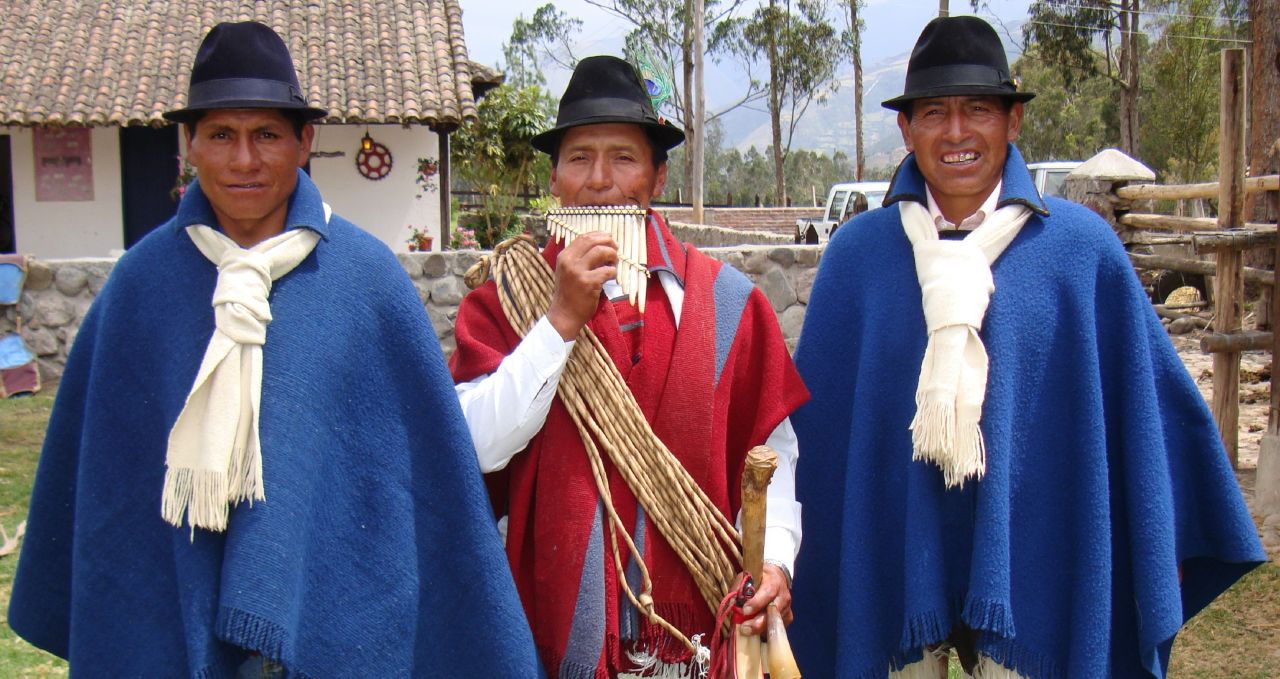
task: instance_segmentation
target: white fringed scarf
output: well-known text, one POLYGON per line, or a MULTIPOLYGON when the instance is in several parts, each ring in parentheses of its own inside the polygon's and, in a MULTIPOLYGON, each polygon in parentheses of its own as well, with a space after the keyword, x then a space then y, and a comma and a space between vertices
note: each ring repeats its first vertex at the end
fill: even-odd
POLYGON ((994 285, 990 267, 1016 235, 1032 213, 1028 208, 1018 205, 1002 207, 962 240, 941 240, 928 210, 918 202, 900 201, 900 217, 913 251, 929 339, 921 368, 916 396, 917 412, 911 424, 914 460, 932 461, 942 469, 946 487, 962 486, 968 478, 980 479, 985 472, 985 445, 979 428, 988 372, 988 358, 979 334, 994 285))
POLYGON ((216 324, 189 396, 169 435, 161 512, 164 519, 175 526, 181 526, 185 512, 193 530, 198 527, 214 531, 226 530, 229 504, 264 499, 259 438, 259 414, 262 378, 262 347, 266 339, 266 327, 272 320, 268 298, 273 282, 293 269, 310 254, 321 236, 306 227, 288 230, 246 250, 217 230, 199 224, 185 230, 203 255, 218 266, 219 273, 212 300, 216 324))

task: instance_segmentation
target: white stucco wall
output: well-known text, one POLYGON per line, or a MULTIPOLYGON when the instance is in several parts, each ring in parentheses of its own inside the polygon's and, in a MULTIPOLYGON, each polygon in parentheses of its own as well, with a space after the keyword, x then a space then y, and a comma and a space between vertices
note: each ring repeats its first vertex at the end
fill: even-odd
POLYGON ((123 248, 123 213, 120 169, 119 129, 115 127, 93 128, 91 134, 94 201, 80 201, 36 202, 34 153, 32 128, 5 127, 0 132, 10 136, 13 179, 16 251, 45 259, 106 256, 123 248))
MULTIPOLYGON (((434 238, 433 249, 440 250, 440 211, 438 174, 432 191, 424 191, 416 183, 418 158, 437 158, 439 147, 437 135, 424 126, 372 125, 367 128, 371 138, 387 147, 393 158, 392 170, 381 181, 368 180, 358 172, 355 163, 365 125, 318 125, 313 151, 344 151, 344 157, 312 157, 311 175, 334 211, 379 238, 396 253, 408 252, 409 224, 426 229, 434 238)), ((118 127, 92 128, 91 132, 95 200, 82 202, 36 202, 32 129, 0 126, 0 134, 10 134, 13 171, 16 251, 47 259, 107 256, 124 248, 123 213, 118 127)), ((185 138, 181 142, 185 153, 185 138)))
POLYGON ((423 191, 416 183, 418 158, 437 158, 439 147, 437 135, 424 126, 372 125, 366 129, 373 140, 387 147, 393 158, 392 170, 382 180, 368 180, 357 171, 356 159, 366 127, 362 125, 318 125, 313 151, 344 151, 345 156, 332 158, 312 157, 311 174, 325 199, 336 213, 351 221, 389 245, 397 253, 407 252, 408 226, 425 227, 433 237, 433 250, 440 250, 440 207, 438 174, 435 178, 433 191, 423 191))

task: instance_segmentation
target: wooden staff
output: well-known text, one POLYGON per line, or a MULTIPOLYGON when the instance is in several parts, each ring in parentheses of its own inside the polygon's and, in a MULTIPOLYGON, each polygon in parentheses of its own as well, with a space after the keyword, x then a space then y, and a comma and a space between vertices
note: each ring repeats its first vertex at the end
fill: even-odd
MULTIPOLYGON (((743 568, 757 585, 763 583, 763 553, 768 484, 777 466, 777 454, 767 446, 757 446, 748 452, 742 479, 742 524, 743 568)), ((770 679, 800 679, 801 675, 795 662, 778 608, 771 604, 766 611, 768 642, 768 665, 770 679)), ((736 663, 738 679, 762 679, 761 639, 758 635, 744 634, 740 626, 735 628, 737 656, 736 663)))

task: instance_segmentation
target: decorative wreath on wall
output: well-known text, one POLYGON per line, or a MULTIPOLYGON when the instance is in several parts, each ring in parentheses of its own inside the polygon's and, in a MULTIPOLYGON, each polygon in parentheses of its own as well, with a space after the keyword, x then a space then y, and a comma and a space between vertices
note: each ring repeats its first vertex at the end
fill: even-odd
POLYGON ((361 148, 355 157, 356 166, 361 175, 370 180, 376 181, 385 178, 391 171, 393 164, 393 158, 387 147, 375 141, 366 133, 361 141, 361 148))

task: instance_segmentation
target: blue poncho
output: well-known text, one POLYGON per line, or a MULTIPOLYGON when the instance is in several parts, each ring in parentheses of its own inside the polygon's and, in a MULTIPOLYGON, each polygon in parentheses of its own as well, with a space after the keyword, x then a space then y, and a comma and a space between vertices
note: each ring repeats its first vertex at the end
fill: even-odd
POLYGON ((159 514, 167 435, 183 404, 214 326, 211 299, 217 271, 183 231, 191 223, 218 223, 197 183, 188 190, 174 219, 157 229, 122 257, 81 325, 61 383, 40 462, 9 612, 11 627, 26 640, 69 660, 75 675, 113 677, 230 677, 250 649, 282 662, 293 677, 524 677, 538 673, 532 640, 512 582, 452 383, 419 297, 388 248, 338 216, 325 223, 319 192, 301 172, 285 228, 312 228, 323 236, 311 255, 273 286, 262 383, 261 431, 265 501, 233 508, 226 534, 168 526, 159 514))
POLYGON ((993 266, 995 289, 981 334, 991 362, 981 425, 988 450, 986 475, 948 492, 936 466, 913 461, 909 425, 915 410, 914 394, 927 339, 911 247, 900 223, 897 200, 924 200, 924 182, 911 156, 900 169, 884 208, 865 213, 840 230, 826 249, 814 286, 796 358, 813 399, 792 417, 804 456, 796 491, 805 508, 791 636, 805 676, 875 678, 920 657, 924 646, 942 641, 960 621, 978 631, 977 650, 1032 679, 1162 676, 1173 637, 1183 622, 1265 557, 1210 415, 1146 298, 1119 242, 1102 219, 1079 205, 1052 198, 1042 204, 1016 148, 1011 146, 999 204, 1022 203, 1037 211, 993 266))

